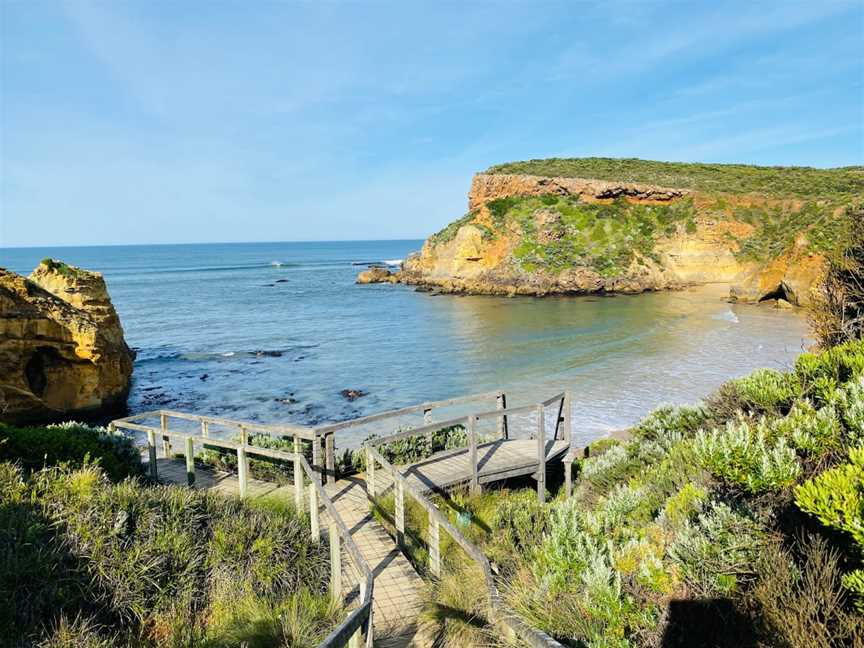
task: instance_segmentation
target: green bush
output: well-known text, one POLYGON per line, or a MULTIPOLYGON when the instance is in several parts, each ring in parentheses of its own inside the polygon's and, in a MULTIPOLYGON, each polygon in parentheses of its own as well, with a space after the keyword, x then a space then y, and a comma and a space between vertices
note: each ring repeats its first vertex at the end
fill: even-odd
POLYGON ((700 596, 728 595, 742 583, 752 580, 757 572, 757 564, 763 542, 762 531, 754 521, 734 511, 725 504, 713 502, 706 510, 699 514, 695 523, 687 522, 669 549, 670 556, 681 568, 687 582, 700 596))
POLYGON ((764 422, 753 424, 741 420, 710 431, 700 431, 695 439, 694 451, 702 466, 716 476, 730 483, 738 485, 753 493, 782 489, 793 484, 801 472, 801 467, 795 452, 782 437, 772 443, 769 439, 770 433, 764 422))
POLYGON ((675 432, 682 437, 691 437, 706 423, 707 415, 705 408, 698 406, 694 407, 684 406, 662 406, 652 412, 635 426, 632 431, 634 437, 642 439, 655 441, 662 437, 666 437, 675 432))
POLYGON ((140 454, 133 441, 121 433, 73 422, 41 426, 17 427, 0 423, 0 461, 15 461, 27 471, 33 471, 63 463, 79 467, 89 462, 97 462, 111 479, 117 481, 126 477, 142 473, 140 454))
MULTIPOLYGON (((467 446, 468 442, 467 433, 463 425, 455 425, 433 431, 431 438, 423 433, 376 446, 378 451, 389 463, 396 465, 405 465, 425 459, 437 452, 467 446)), ((361 448, 353 453, 352 462, 354 468, 360 473, 366 470, 366 452, 361 448)), ((376 439, 379 435, 373 434, 366 438, 364 442, 376 439)), ((401 428, 394 431, 394 434, 402 432, 401 428)))
POLYGON ((796 448, 810 455, 818 457, 829 451, 839 448, 842 441, 843 427, 836 408, 832 406, 826 406, 818 410, 807 399, 796 403, 786 417, 778 419, 770 426, 773 434, 785 438, 796 448))

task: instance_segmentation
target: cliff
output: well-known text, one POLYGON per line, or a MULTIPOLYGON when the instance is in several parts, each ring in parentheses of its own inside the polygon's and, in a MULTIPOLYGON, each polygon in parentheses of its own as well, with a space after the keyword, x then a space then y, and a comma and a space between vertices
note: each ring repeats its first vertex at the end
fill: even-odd
POLYGON ((428 239, 419 254, 411 255, 397 279, 404 283, 432 287, 443 292, 518 295, 576 294, 598 292, 641 292, 717 282, 732 284, 732 298, 745 301, 781 298, 798 305, 807 301, 810 287, 822 271, 825 257, 843 239, 848 207, 864 198, 864 170, 856 167, 835 170, 667 163, 589 158, 570 160, 540 160, 502 165, 474 176, 468 198, 468 213, 428 239))
POLYGON ((134 355, 125 343, 121 323, 111 302, 102 275, 45 259, 28 278, 0 268, 0 421, 19 423, 52 420, 77 415, 91 415, 124 407, 129 389, 134 355))

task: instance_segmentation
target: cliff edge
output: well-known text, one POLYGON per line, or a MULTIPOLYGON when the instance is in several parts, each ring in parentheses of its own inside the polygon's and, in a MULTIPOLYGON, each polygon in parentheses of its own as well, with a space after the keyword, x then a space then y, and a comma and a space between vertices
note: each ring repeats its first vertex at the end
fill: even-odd
POLYGON ((101 274, 84 270, 47 258, 27 278, 0 267, 0 420, 12 423, 26 423, 61 419, 75 415, 92 415, 124 408, 129 389, 134 355, 125 342, 122 327, 101 274))
POLYGON ((843 241, 849 207, 864 199, 864 168, 823 169, 687 164, 593 158, 563 160, 539 160, 501 165, 475 175, 468 195, 468 213, 428 239, 420 252, 408 258, 397 280, 407 284, 427 286, 443 292, 514 295, 578 294, 601 292, 631 293, 709 283, 731 283, 733 299, 751 301, 781 298, 796 305, 807 302, 810 288, 823 269, 825 257, 843 241))

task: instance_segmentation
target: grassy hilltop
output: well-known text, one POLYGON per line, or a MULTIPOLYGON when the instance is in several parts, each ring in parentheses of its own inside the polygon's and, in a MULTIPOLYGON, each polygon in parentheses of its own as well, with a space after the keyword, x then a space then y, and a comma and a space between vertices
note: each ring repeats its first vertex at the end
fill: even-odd
POLYGON ((755 193, 769 196, 822 197, 864 196, 864 166, 855 166, 826 169, 807 167, 760 166, 737 164, 713 164, 652 161, 633 158, 625 159, 603 158, 549 158, 505 163, 493 166, 486 170, 486 174, 521 174, 551 177, 568 177, 651 184, 707 192, 736 193, 755 193))

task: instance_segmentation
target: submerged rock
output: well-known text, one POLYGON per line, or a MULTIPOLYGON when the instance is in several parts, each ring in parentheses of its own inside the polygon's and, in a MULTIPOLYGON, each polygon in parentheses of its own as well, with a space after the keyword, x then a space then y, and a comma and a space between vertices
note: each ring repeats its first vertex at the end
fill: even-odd
POLYGON ((339 393, 347 400, 352 401, 364 396, 368 393, 358 389, 344 389, 339 393))
POLYGON ((92 415, 124 409, 129 390, 134 356, 124 339, 122 327, 101 274, 80 269, 55 260, 45 259, 28 278, 0 268, 0 420, 15 423, 25 423, 66 418, 73 415, 92 415))

